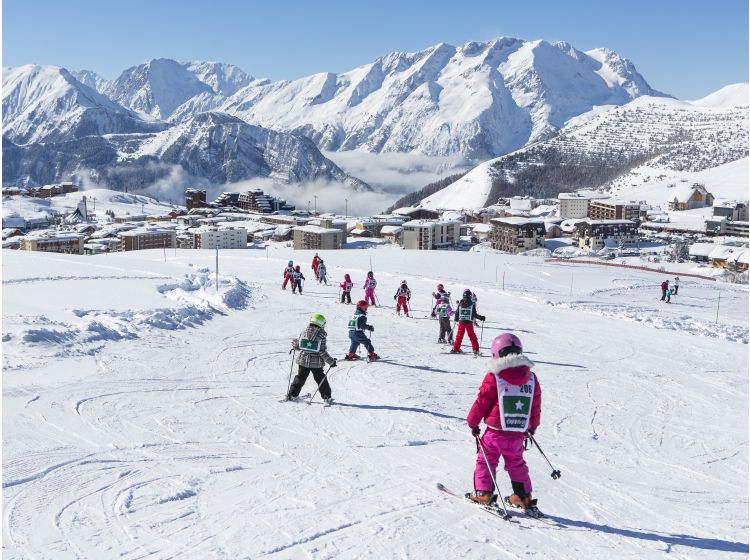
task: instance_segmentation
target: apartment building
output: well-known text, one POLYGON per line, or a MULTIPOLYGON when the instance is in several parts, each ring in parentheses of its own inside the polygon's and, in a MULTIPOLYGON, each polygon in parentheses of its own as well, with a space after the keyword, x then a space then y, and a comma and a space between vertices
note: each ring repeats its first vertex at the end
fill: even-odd
POLYGON ((622 245, 628 247, 637 246, 639 241, 637 224, 630 220, 597 220, 590 219, 577 223, 575 236, 577 241, 577 246, 581 249, 592 251, 599 251, 609 244, 618 246, 622 245))
POLYGON ((598 221, 625 220, 630 220, 637 222, 640 216, 640 203, 628 202, 610 199, 603 200, 591 200, 589 203, 589 209, 588 214, 591 220, 598 221))
POLYGON ((505 217, 491 219, 490 241, 493 249, 514 253, 518 253, 543 247, 546 230, 544 220, 538 219, 515 217, 505 217))
POLYGON ((340 228, 327 228, 311 225, 306 225, 293 228, 293 248, 296 250, 321 250, 342 249, 345 238, 340 228))
POLYGON ((73 254, 84 254, 84 236, 74 232, 66 232, 46 231, 24 237, 20 241, 20 250, 49 252, 73 254))
POLYGON ((457 245, 460 240, 460 222, 453 220, 413 220, 403 224, 402 237, 403 248, 410 250, 431 250, 450 247, 457 245))
POLYGON ((221 227, 205 226, 190 232, 193 238, 192 246, 196 249, 243 249, 247 247, 247 230, 242 227, 221 227))
POLYGON ((176 233, 174 229, 158 228, 148 228, 144 229, 135 229, 119 233, 118 236, 121 241, 121 251, 143 250, 158 248, 174 248, 176 245, 176 233))

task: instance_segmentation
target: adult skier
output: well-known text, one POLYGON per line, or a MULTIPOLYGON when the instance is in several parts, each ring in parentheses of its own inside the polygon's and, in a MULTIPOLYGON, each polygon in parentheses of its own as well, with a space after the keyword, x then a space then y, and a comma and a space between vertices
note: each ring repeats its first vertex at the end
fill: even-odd
POLYGON ((441 302, 436 305, 435 312, 439 322, 440 327, 439 334, 438 343, 448 343, 453 344, 453 330, 451 326, 451 318, 454 312, 450 304, 450 299, 447 293, 442 296, 441 302))
POLYGON ((367 315, 368 303, 364 300, 358 301, 356 311, 348 323, 349 333, 349 337, 351 341, 349 351, 345 359, 349 361, 359 359, 356 352, 360 344, 364 345, 368 352, 368 359, 372 361, 376 360, 380 357, 375 353, 374 348, 369 338, 365 335, 365 331, 374 332, 374 326, 367 324, 367 315))
POLYGON ((395 294, 393 299, 397 301, 396 311, 399 316, 401 315, 402 306, 406 316, 409 317, 408 301, 410 301, 411 295, 410 289, 408 287, 406 280, 403 280, 400 286, 397 290, 395 294))
POLYGON ((285 290, 288 282, 292 281, 292 286, 293 284, 294 264, 292 260, 289 260, 287 265, 283 273, 284 281, 281 288, 285 290))
POLYGON ((377 287, 377 282, 372 271, 368 271, 363 287, 365 291, 365 301, 371 305, 376 306, 375 291, 376 285, 377 287))
POLYGON ((299 367, 298 372, 291 384, 286 400, 293 400, 298 397, 310 373, 312 373, 315 381, 319 386, 321 396, 326 403, 331 403, 331 389, 327 379, 323 372, 325 362, 331 367, 336 367, 338 361, 329 355, 326 348, 327 334, 325 330, 326 320, 322 314, 314 314, 311 318, 308 326, 298 339, 293 339, 292 346, 299 354, 297 361, 299 367))
POLYGON ((677 295, 678 294, 679 286, 679 278, 677 275, 674 279, 673 286, 673 295, 677 295))
POLYGON ((436 288, 438 290, 432 294, 435 301, 434 302, 431 314, 432 317, 436 317, 436 310, 437 306, 441 303, 444 295, 448 295, 450 298, 450 292, 445 291, 443 283, 439 283, 436 288))
POLYGON ((317 271, 318 281, 320 283, 325 283, 325 285, 328 285, 326 273, 328 272, 325 265, 323 259, 320 259, 317 271))
POLYGON ((526 514, 535 517, 543 516, 537 507, 537 500, 532 498, 532 484, 527 466, 523 457, 525 436, 527 432, 533 435, 540 423, 542 397, 540 384, 537 377, 531 370, 534 364, 523 353, 521 342, 518 337, 510 333, 504 333, 494 339, 492 345, 492 356, 489 371, 485 376, 475 400, 467 417, 467 422, 477 440, 478 448, 474 479, 474 492, 466 495, 470 500, 485 505, 490 503, 493 495, 493 480, 501 455, 504 460, 504 468, 510 477, 513 493, 504 499, 508 505, 524 509, 526 514), (486 430, 481 438, 479 424, 484 419, 486 430))
POLYGON ((292 293, 295 293, 298 288, 300 296, 302 294, 303 282, 305 278, 301 271, 300 265, 296 265, 292 277, 292 293))
POLYGON ((669 287, 669 283, 667 279, 661 283, 661 287, 662 293, 661 301, 664 301, 666 297, 667 291, 669 287))
POLYGON ((351 291, 353 287, 353 283, 351 279, 349 274, 347 273, 344 278, 344 282, 340 283, 341 295, 341 303, 352 304, 351 297, 351 291))
POLYGON ((451 353, 462 353, 461 346, 462 340, 465 332, 468 334, 474 354, 479 356, 479 344, 474 329, 474 320, 478 319, 484 322, 485 316, 478 314, 476 310, 476 305, 472 299, 472 291, 465 288, 462 299, 458 303, 455 313, 455 321, 459 324, 451 353))
POLYGON ((318 266, 319 268, 320 259, 317 252, 316 252, 312 261, 312 265, 311 265, 315 275, 316 279, 318 279, 318 266))

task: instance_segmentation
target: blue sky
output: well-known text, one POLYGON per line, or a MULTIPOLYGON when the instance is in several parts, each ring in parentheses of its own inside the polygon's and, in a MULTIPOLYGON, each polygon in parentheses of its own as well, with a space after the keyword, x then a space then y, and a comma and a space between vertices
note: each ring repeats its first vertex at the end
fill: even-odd
POLYGON ((166 57, 181 60, 215 60, 236 64, 251 75, 276 79, 294 78, 322 71, 343 72, 394 50, 413 51, 441 42, 457 45, 472 40, 486 40, 502 35, 531 39, 566 40, 581 51, 605 45, 630 59, 653 87, 684 99, 699 98, 727 84, 748 81, 748 0, 714 0, 709 2, 686 0, 632 0, 625 2, 558 0, 554 1, 444 1, 416 2, 381 0, 377 2, 309 1, 148 0, 3 0, 3 66, 14 66, 29 63, 54 64, 73 69, 90 69, 111 80, 124 69, 153 58, 166 57))

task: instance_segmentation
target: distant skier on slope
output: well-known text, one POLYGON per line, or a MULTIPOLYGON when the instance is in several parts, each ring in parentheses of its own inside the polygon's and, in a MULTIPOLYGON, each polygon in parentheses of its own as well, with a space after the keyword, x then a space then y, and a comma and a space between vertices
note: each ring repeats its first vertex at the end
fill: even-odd
POLYGON ((664 301, 666 297, 667 291, 669 287, 669 283, 668 280, 666 280, 662 282, 660 288, 661 286, 662 294, 661 301, 664 301))
POLYGON ((436 317, 436 308, 442 301, 443 296, 448 295, 446 296, 450 297, 450 292, 445 291, 444 286, 441 282, 437 286, 437 291, 432 294, 434 299, 434 303, 432 308, 431 317, 436 317))
POLYGON ((312 261, 312 265, 311 266, 314 272, 316 280, 317 278, 318 280, 318 270, 320 259, 317 252, 316 252, 312 261))
POLYGON ((310 373, 312 373, 315 381, 320 387, 320 393, 323 400, 329 403, 331 399, 331 388, 323 372, 323 367, 326 362, 331 367, 336 367, 338 361, 329 355, 326 348, 327 334, 325 330, 326 320, 322 314, 315 314, 311 317, 309 325, 299 338, 292 341, 292 347, 300 353, 297 362, 299 367, 298 372, 290 386, 287 400, 293 400, 298 397, 310 373))
POLYGON ((293 284, 294 265, 292 260, 289 260, 283 274, 284 281, 281 288, 285 290, 288 282, 292 281, 292 286, 293 284))
POLYGON ((295 293, 296 290, 299 290, 299 294, 302 295, 303 282, 305 279, 304 275, 301 273, 301 269, 300 265, 296 265, 292 277, 292 293, 295 293))
POLYGON ((667 290, 666 295, 666 303, 671 303, 671 297, 673 294, 673 288, 672 290, 671 288, 667 290))
POLYGON ((368 303, 363 300, 358 301, 356 311, 348 323, 349 333, 349 337, 351 341, 349 351, 345 359, 349 361, 359 359, 356 352, 360 344, 364 345, 368 352, 368 359, 372 360, 376 360, 380 357, 375 353, 374 348, 369 338, 365 335, 365 331, 374 332, 374 326, 367 324, 367 315, 368 303))
POLYGON ((363 287, 365 291, 365 301, 371 305, 376 306, 375 289, 377 285, 377 281, 374 277, 373 271, 367 272, 367 277, 364 282, 363 287))
POLYGON ((404 311, 406 316, 409 317, 408 301, 410 301, 411 296, 411 292, 407 284, 406 280, 403 280, 400 286, 397 290, 395 294, 393 299, 397 302, 396 310, 398 315, 400 316, 402 307, 404 311))
POLYGON ((323 259, 320 259, 318 269, 317 268, 318 282, 323 283, 328 286, 327 277, 327 270, 325 265, 323 259))
POLYGON ((442 296, 441 302, 436 305, 435 312, 438 319, 440 328, 439 333, 438 343, 448 343, 453 344, 453 330, 451 326, 451 318, 454 312, 450 304, 450 299, 447 293, 442 296))
POLYGON ((348 273, 345 275, 344 282, 340 283, 341 293, 341 303, 352 304, 351 295, 351 291, 353 287, 353 283, 348 273))
POLYGON ((474 354, 479 355, 479 344, 474 329, 474 320, 478 319, 484 322, 485 316, 478 314, 476 310, 476 305, 473 300, 471 290, 465 289, 463 293, 463 297, 458 303, 455 313, 455 320, 458 324, 458 327, 453 347, 450 353, 462 353, 461 349, 461 345, 465 331, 468 334, 474 354))
POLYGON ((535 517, 542 516, 536 505, 537 500, 532 498, 532 484, 527 466, 523 457, 525 433, 534 434, 540 422, 542 397, 539 381, 531 369, 534 365, 522 352, 521 339, 510 333, 504 333, 495 338, 492 344, 492 359, 490 363, 490 370, 485 376, 476 399, 467 417, 467 423, 477 439, 481 432, 479 425, 483 419, 487 429, 477 443, 483 447, 478 450, 474 478, 475 491, 467 495, 470 500, 485 505, 490 503, 493 493, 493 480, 500 457, 503 456, 505 469, 510 477, 513 493, 504 499, 508 505, 524 509, 527 514, 535 517))
POLYGON ((678 294, 679 286, 679 278, 677 275, 674 279, 673 286, 673 295, 677 295, 678 294))

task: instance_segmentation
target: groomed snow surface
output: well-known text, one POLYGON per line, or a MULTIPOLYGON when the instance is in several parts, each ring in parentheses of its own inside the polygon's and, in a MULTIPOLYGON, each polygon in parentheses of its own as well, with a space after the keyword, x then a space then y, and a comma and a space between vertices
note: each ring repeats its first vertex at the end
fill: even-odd
MULTIPOLYGON (((671 305, 660 302, 659 283, 671 275, 571 264, 543 263, 542 259, 489 253, 403 252, 397 249, 322 252, 331 277, 337 282, 349 271, 355 283, 355 302, 371 257, 383 307, 369 313, 380 363, 343 362, 329 373, 336 405, 282 402, 290 375, 290 345, 315 311, 328 317, 329 350, 340 358, 348 349, 346 324, 354 307, 337 303, 337 285, 317 286, 309 266, 313 253, 272 247, 269 251, 223 251, 220 256, 220 286, 216 292, 212 251, 143 252, 86 257, 3 251, 3 551, 5 558, 160 558, 522 558, 742 558, 748 555, 748 287, 684 278, 671 305), (521 337, 543 389, 543 411, 537 439, 563 478, 556 480, 535 448, 526 454, 540 507, 559 525, 524 519, 513 525, 436 491, 438 481, 459 492, 471 489, 476 450, 464 419, 486 370, 487 358, 445 355, 446 348, 436 344, 438 325, 427 317, 433 289, 439 280, 456 296, 467 286, 477 290, 480 312, 488 315, 482 342, 485 354, 493 336, 510 329, 521 337), (280 289, 282 270, 289 257, 300 262, 308 279, 302 297, 280 289), (395 317, 391 296, 402 279, 410 282, 415 319, 395 317)), ((501 492, 511 493, 507 475, 499 470, 501 492)), ((316 389, 311 378, 302 393, 316 389)))

